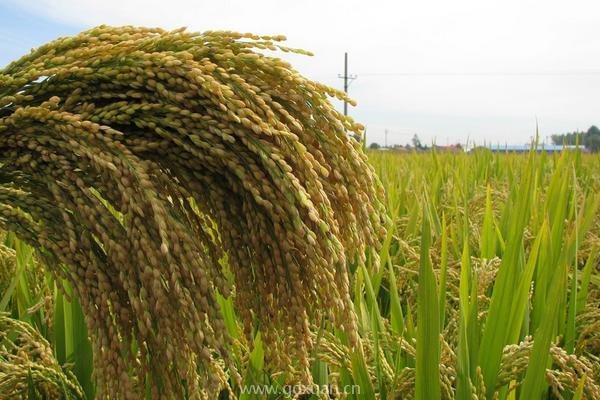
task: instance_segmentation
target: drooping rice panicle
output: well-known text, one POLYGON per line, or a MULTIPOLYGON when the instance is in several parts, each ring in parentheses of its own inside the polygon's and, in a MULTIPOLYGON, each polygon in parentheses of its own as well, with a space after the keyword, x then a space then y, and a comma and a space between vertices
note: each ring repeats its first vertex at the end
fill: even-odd
POLYGON ((226 384, 214 368, 223 368, 216 360, 224 359, 235 381, 236 372, 228 356, 229 339, 216 297, 233 293, 249 339, 257 325, 264 336, 269 361, 295 369, 299 381, 310 381, 308 352, 312 349, 311 325, 325 316, 343 329, 354 347, 359 344, 350 296, 348 270, 350 262, 363 263, 366 247, 375 246, 383 233, 384 208, 379 199, 383 191, 359 146, 347 133, 360 134, 362 127, 333 109, 328 96, 346 99, 342 93, 301 77, 287 62, 265 54, 263 50, 301 51, 281 47, 283 37, 219 32, 195 33, 142 28, 101 26, 72 37, 58 39, 0 70, 0 225, 42 251, 54 276, 69 281, 81 303, 94 344, 94 359, 99 397, 139 399, 148 383, 154 396, 182 397, 184 393, 216 393, 226 384), (235 285, 228 285, 222 261, 226 257, 235 285), (281 343, 282 331, 294 332, 290 341, 281 343), (288 357, 275 350, 287 347, 288 357))

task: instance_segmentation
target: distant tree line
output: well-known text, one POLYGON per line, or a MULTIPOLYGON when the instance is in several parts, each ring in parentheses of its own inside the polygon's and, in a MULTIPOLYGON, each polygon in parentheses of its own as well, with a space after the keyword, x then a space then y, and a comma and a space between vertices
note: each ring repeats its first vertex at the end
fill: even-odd
MULTIPOLYGON (((418 135, 416 133, 411 140, 412 146, 411 148, 411 144, 407 144, 406 146, 401 146, 395 145, 391 147, 398 148, 400 147, 408 149, 412 148, 417 150, 427 150, 428 146, 427 145, 423 145, 418 135)), ((369 148, 374 150, 382 148, 380 144, 376 142, 372 142, 369 146, 369 148)))
POLYGON ((556 134, 551 136, 553 143, 557 145, 563 145, 561 144, 572 145, 576 145, 577 137, 578 135, 579 139, 579 144, 585 146, 589 151, 596 152, 600 151, 600 129, 595 126, 591 126, 587 131, 575 132, 568 133, 564 134, 556 134))

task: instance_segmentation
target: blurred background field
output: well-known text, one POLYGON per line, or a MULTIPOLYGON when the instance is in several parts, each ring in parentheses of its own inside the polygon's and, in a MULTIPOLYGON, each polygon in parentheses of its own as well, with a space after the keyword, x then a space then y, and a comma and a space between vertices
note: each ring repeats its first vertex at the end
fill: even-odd
MULTIPOLYGON (((366 267, 349 266, 354 270, 352 285, 353 299, 365 350, 364 355, 348 351, 343 333, 326 321, 314 330, 318 336, 311 360, 314 383, 343 398, 420 399, 600 399, 600 278, 598 252, 600 245, 600 218, 597 212, 600 199, 600 156, 572 151, 553 153, 506 154, 479 150, 469 153, 443 153, 435 151, 400 153, 372 151, 368 154, 385 188, 389 219, 388 234, 378 255, 369 253, 366 267), (343 393, 345 387, 359 385, 356 393, 343 393), (382 261, 379 269, 371 261, 377 257, 382 261)), ((10 233, 4 233, 0 251, 0 398, 93 398, 94 392, 91 349, 81 309, 65 282, 55 282, 45 270, 39 256, 10 233), (58 288, 65 285, 65 295, 58 288)), ((232 393, 223 392, 221 398, 291 398, 283 389, 292 379, 294 366, 283 372, 269 369, 259 334, 251 344, 244 339, 231 299, 222 299, 221 306, 229 332, 235 339, 231 352, 244 379, 242 388, 231 382, 232 393), (260 390, 266 387, 278 389, 269 394, 260 390)))

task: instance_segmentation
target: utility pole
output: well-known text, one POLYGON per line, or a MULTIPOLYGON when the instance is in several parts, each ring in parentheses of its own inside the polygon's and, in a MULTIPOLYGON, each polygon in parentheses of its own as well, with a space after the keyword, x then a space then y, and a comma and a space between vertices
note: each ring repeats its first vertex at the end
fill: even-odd
POLYGON ((388 131, 389 130, 385 129, 385 148, 389 147, 388 146, 388 131))
MULTIPOLYGON (((352 81, 358 77, 355 75, 348 75, 348 54, 346 51, 344 54, 344 73, 345 74, 341 75, 338 74, 338 78, 342 78, 344 81, 344 91, 346 95, 348 92, 348 88, 352 81)), ((347 116, 347 103, 348 102, 344 101, 344 116, 347 116)))

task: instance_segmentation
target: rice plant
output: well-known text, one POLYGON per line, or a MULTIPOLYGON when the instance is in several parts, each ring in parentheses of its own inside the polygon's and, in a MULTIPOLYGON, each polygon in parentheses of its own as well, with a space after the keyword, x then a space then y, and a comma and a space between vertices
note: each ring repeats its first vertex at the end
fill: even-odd
POLYGON ((385 209, 379 200, 382 190, 357 142, 347 136, 347 130, 359 134, 362 128, 336 111, 327 99, 330 94, 345 99, 340 93, 303 78, 282 60, 254 51, 264 49, 294 51, 277 44, 283 38, 224 32, 193 33, 129 27, 98 27, 74 37, 57 39, 8 66, 0 73, 1 225, 35 248, 60 287, 67 281, 82 308, 94 349, 94 372, 98 397, 139 399, 147 391, 154 397, 213 396, 223 389, 231 390, 224 368, 238 385, 242 382, 228 350, 233 340, 226 328, 218 301, 235 291, 236 310, 244 323, 244 336, 251 342, 257 326, 272 364, 285 368, 300 381, 310 382, 311 325, 326 318, 342 326, 352 348, 360 350, 350 298, 347 262, 364 263, 366 249, 377 244, 385 209))
POLYGON ((391 236, 382 249, 389 272, 373 271, 370 279, 378 281, 378 303, 383 314, 403 337, 416 347, 415 355, 391 351, 389 360, 401 360, 393 377, 409 375, 414 386, 390 382, 389 393, 395 396, 423 399, 440 397, 456 399, 493 398, 513 399, 572 398, 579 390, 581 398, 600 399, 597 335, 590 332, 598 327, 598 253, 600 227, 597 211, 600 199, 598 156, 565 152, 559 155, 537 154, 533 151, 528 155, 494 154, 484 151, 467 154, 423 154, 401 155, 372 153, 371 158, 387 190, 387 201, 395 222, 388 232, 391 236))

